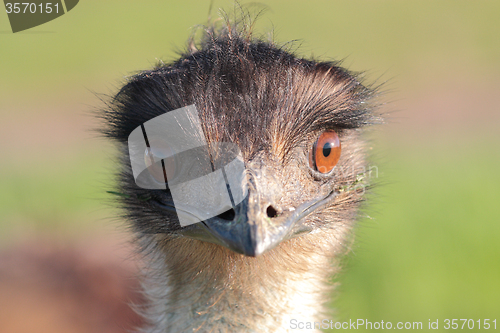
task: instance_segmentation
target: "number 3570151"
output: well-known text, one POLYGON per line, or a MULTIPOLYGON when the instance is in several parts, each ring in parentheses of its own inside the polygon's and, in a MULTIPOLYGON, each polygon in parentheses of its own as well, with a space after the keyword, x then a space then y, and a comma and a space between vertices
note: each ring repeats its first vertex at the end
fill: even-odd
POLYGON ((39 4, 33 3, 5 3, 7 14, 16 13, 14 14, 21 13, 27 14, 32 13, 32 14, 36 13, 45 13, 49 14, 53 12, 55 13, 59 13, 59 3, 43 3, 39 4))

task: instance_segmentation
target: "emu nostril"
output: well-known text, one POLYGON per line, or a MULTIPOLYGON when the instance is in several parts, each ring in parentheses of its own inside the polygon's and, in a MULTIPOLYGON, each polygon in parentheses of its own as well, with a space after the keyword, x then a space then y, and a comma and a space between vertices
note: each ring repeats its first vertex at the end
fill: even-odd
POLYGON ((270 205, 270 207, 269 205, 266 211, 268 217, 271 218, 277 217, 278 213, 275 208, 270 205))
POLYGON ((235 217, 235 211, 234 209, 230 209, 224 212, 216 216, 224 220, 231 221, 233 221, 235 217))

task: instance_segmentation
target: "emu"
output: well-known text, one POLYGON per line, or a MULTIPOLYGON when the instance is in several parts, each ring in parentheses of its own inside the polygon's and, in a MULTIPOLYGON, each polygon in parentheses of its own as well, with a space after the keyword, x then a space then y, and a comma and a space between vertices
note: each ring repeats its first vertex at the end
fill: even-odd
MULTIPOLYGON (((330 279, 340 268, 339 259, 349 251, 358 208, 363 199, 360 189, 369 185, 363 175, 366 163, 362 133, 364 127, 377 122, 372 101, 376 90, 362 84, 360 76, 341 67, 339 63, 302 59, 285 47, 252 36, 250 29, 227 23, 223 27, 206 29, 201 40, 172 63, 163 63, 132 76, 108 104, 102 116, 106 121, 105 134, 118 144, 120 153, 117 196, 124 215, 133 231, 138 249, 143 255, 143 286, 148 304, 139 308, 148 322, 139 332, 290 332, 292 321, 314 322, 329 317, 325 304, 334 287, 330 279), (217 142, 230 142, 239 148, 245 167, 244 184, 248 190, 245 199, 231 209, 197 223, 182 227, 173 207, 173 198, 167 181, 166 189, 146 189, 136 185, 132 170, 127 141, 132 131, 151 119, 189 105, 196 105, 203 134, 209 148, 217 142)), ((144 150, 145 158, 154 152, 144 150)), ((154 164, 147 171, 154 175, 154 164)))

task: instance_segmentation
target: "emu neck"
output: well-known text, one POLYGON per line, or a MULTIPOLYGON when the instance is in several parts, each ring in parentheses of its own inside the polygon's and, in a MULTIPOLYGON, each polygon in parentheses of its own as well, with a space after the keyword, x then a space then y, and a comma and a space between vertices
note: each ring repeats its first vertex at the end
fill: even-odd
POLYGON ((170 238, 166 236, 153 236, 143 240, 148 254, 145 287, 145 292, 152 305, 147 309, 146 317, 151 324, 144 332, 291 332, 291 321, 318 321, 328 317, 323 308, 332 288, 328 281, 329 277, 336 271, 333 261, 339 243, 330 242, 335 235, 305 236, 282 243, 276 248, 256 258, 243 256, 217 245, 184 238, 170 238), (161 251, 153 251, 153 246, 161 251))

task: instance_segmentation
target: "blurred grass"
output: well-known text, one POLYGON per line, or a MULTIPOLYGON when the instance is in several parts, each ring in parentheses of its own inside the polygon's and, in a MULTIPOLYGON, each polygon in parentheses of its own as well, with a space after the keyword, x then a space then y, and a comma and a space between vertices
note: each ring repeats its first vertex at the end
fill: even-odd
MULTIPOLYGON (((389 72, 389 77, 396 76, 413 81, 432 73, 437 76, 446 74, 458 67, 464 71, 454 75, 498 75, 499 69, 500 48, 496 26, 500 5, 499 1, 481 1, 480 6, 475 2, 461 0, 405 2, 391 0, 372 1, 364 0, 296 2, 292 4, 282 0, 273 0, 262 3, 270 8, 258 23, 258 31, 265 33, 273 30, 279 42, 296 40, 301 54, 347 60, 346 65, 355 70, 371 69, 376 73, 389 72)), ((1 52, 0 77, 9 79, 0 80, 0 97, 8 102, 10 96, 21 93, 32 102, 43 96, 53 97, 56 90, 71 94, 84 88, 107 93, 120 79, 120 75, 127 75, 134 71, 149 67, 160 58, 173 59, 175 49, 182 49, 192 27, 207 22, 209 4, 203 1, 191 0, 181 2, 152 0, 146 4, 136 1, 88 1, 79 2, 78 9, 36 28, 11 35, 6 14, 0 17, 0 48, 1 52)), ((231 1, 215 1, 215 7, 222 6, 230 11, 234 6, 231 1)))
POLYGON ((111 159, 104 153, 109 153, 109 147, 100 151, 95 147, 91 147, 93 151, 83 150, 73 155, 69 154, 60 159, 46 160, 36 160, 15 165, 11 162, 0 165, 0 171, 3 176, 0 179, 0 242, 0 248, 10 244, 13 236, 19 236, 23 233, 30 234, 61 233, 63 237, 75 236, 103 226, 102 218, 111 214, 111 210, 105 203, 109 199, 105 192, 110 183, 109 166, 105 166, 111 159))
POLYGON ((397 321, 422 321, 427 328, 428 319, 440 321, 441 332, 443 320, 447 318, 497 319, 500 312, 500 265, 500 247, 498 243, 500 232, 498 220, 500 213, 498 187, 500 183, 500 156, 497 152, 499 141, 498 136, 463 142, 427 142, 416 144, 406 142, 397 149, 391 144, 393 150, 379 166, 381 173, 381 182, 391 181, 376 190, 374 220, 364 220, 360 223, 357 248, 351 256, 345 272, 340 278, 341 286, 338 301, 334 304, 339 310, 340 319, 345 320, 361 318, 371 321, 392 321, 394 326, 397 321))
MULTIPOLYGON (((422 139, 418 131, 407 131, 403 137, 386 135, 375 144, 385 155, 379 165, 381 185, 370 207, 376 218, 360 222, 357 250, 349 259, 348 269, 340 278, 342 285, 336 306, 341 319, 366 318, 373 321, 423 321, 448 318, 492 319, 500 313, 500 265, 498 191, 500 162, 495 124, 484 127, 472 108, 467 121, 487 130, 472 132, 465 131, 443 135, 437 126, 422 139)), ((498 85, 500 51, 499 32, 500 1, 427 1, 367 0, 294 2, 274 0, 264 2, 270 9, 259 21, 257 30, 264 33, 273 29, 277 42, 296 40, 298 54, 326 59, 345 59, 345 65, 354 70, 371 69, 370 77, 396 78, 389 88, 414 89, 452 89, 455 82, 464 82, 470 87, 491 82, 498 85)), ((172 60, 176 49, 182 49, 192 27, 207 21, 209 2, 191 0, 185 1, 91 1, 80 1, 74 10, 58 19, 25 32, 11 34, 6 15, 0 12, 0 120, 23 124, 39 113, 56 123, 62 114, 76 117, 102 105, 91 92, 113 93, 126 75, 150 67, 159 59, 172 60)), ((21 232, 61 232, 78 233, 89 228, 100 228, 108 223, 99 219, 111 213, 102 207, 103 195, 113 165, 101 143, 88 140, 75 146, 75 151, 56 148, 37 138, 48 135, 32 126, 25 131, 32 131, 28 145, 19 144, 26 133, 15 134, 0 142, 2 155, 0 185, 0 242, 5 246, 21 232), (37 152, 36 159, 30 160, 31 152, 37 152)), ((231 1, 215 1, 215 7, 234 8, 231 1)), ((498 104, 488 111, 499 114, 498 104)), ((75 141, 87 135, 77 132, 75 141)))

